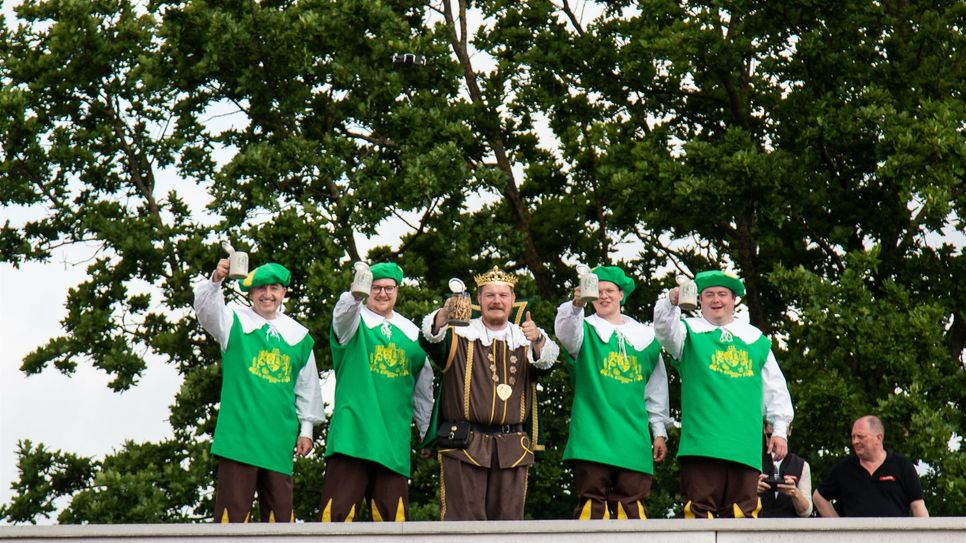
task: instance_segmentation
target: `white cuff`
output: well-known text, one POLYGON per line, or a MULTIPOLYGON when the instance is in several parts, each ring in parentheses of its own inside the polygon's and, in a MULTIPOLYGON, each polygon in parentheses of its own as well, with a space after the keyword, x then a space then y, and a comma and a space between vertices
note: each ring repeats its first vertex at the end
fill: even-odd
POLYGON ((773 420, 775 421, 770 421, 773 429, 772 434, 774 436, 781 437, 787 441, 787 433, 788 423, 783 420, 773 420))
POLYGON ((313 430, 314 426, 311 421, 301 421, 301 427, 299 437, 306 437, 312 440, 313 434, 313 430))
POLYGON ((661 437, 667 440, 668 436, 664 422, 656 422, 650 424, 651 432, 653 438, 661 437))
POLYGON ((440 309, 437 309, 424 317, 421 330, 426 340, 431 343, 439 343, 443 341, 446 333, 447 327, 441 327, 436 335, 432 335, 432 330, 435 320, 435 318, 440 309))

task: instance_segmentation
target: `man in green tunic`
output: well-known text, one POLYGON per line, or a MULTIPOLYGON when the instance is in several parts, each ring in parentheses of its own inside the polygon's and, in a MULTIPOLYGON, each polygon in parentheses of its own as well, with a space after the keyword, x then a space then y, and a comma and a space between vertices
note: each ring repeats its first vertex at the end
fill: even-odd
POLYGON ((289 270, 273 262, 256 268, 240 284, 241 290, 249 292, 252 307, 226 307, 221 286, 229 271, 229 260, 221 259, 210 279, 196 285, 194 306, 200 325, 218 341, 222 354, 222 378, 221 401, 211 452, 218 458, 218 473, 215 491, 215 522, 245 522, 249 520, 254 495, 257 491, 261 521, 294 522, 292 478, 293 452, 304 457, 312 450, 312 428, 324 420, 320 383, 313 350, 314 341, 307 329, 279 311, 290 280, 289 270))
POLYGON ((757 327, 733 319, 737 297, 745 294, 744 283, 733 275, 714 270, 699 273, 695 277, 700 299, 701 317, 681 318, 681 310, 678 306, 678 287, 655 304, 654 323, 656 336, 680 373, 682 388, 682 434, 678 457, 680 463, 685 518, 740 517, 757 517, 761 507, 757 494, 757 485, 762 459, 760 443, 762 416, 774 427, 767 450, 779 461, 787 454, 786 433, 794 414, 784 377, 771 350, 771 342, 757 327))
POLYGON ((403 275, 402 269, 394 263, 379 263, 371 267, 372 281, 369 295, 356 297, 349 291, 341 295, 334 310, 330 338, 336 381, 334 410, 329 428, 326 451, 326 473, 322 491, 321 506, 323 522, 348 522, 355 519, 363 499, 367 501, 372 519, 376 521, 405 521, 408 517, 408 480, 410 473, 411 430, 414 413, 421 435, 425 433, 432 404, 432 370, 425 353, 418 343, 419 328, 394 310, 403 275))
POLYGON ((654 462, 662 462, 666 455, 666 424, 670 424, 667 375, 653 329, 621 313, 621 307, 635 288, 634 282, 619 267, 601 266, 593 270, 599 281, 599 298, 592 302, 595 313, 585 318, 580 288, 575 289, 573 300, 559 305, 555 321, 555 332, 566 352, 565 358, 571 373, 574 391, 569 438, 562 459, 570 462, 574 470, 578 502, 575 519, 646 519, 645 500, 650 493, 654 462))

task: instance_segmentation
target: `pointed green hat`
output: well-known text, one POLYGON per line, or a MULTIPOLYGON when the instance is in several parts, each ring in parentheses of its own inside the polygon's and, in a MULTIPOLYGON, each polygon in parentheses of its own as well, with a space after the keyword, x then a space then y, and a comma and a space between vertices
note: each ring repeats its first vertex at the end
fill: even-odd
POLYGON ((291 277, 291 273, 282 265, 275 263, 267 263, 250 272, 240 283, 240 287, 242 291, 247 292, 250 288, 255 287, 273 284, 279 284, 285 287, 289 286, 291 277))

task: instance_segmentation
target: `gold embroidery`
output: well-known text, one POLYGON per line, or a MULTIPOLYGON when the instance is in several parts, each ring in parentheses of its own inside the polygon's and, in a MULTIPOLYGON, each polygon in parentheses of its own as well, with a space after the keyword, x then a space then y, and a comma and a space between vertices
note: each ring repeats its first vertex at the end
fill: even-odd
MULTIPOLYGON (((545 445, 540 445, 539 430, 539 420, 537 408, 536 393, 536 383, 531 384, 532 412, 531 417, 532 421, 531 426, 531 431, 532 447, 534 451, 545 451, 545 445)), ((521 405, 521 413, 525 413, 525 397, 524 401, 521 405)))
POLYGON ((734 378, 749 377, 755 376, 752 367, 752 363, 746 350, 737 350, 732 344, 726 351, 718 350, 712 355, 709 367, 712 371, 718 372, 734 378))
POLYGON ((639 382, 643 380, 643 375, 636 356, 629 356, 620 352, 612 351, 608 355, 603 361, 603 366, 599 373, 607 377, 611 378, 623 383, 639 382))
POLYGON ((370 353, 370 371, 391 378, 404 377, 409 375, 409 368, 407 362, 405 350, 396 346, 394 343, 390 342, 387 346, 375 345, 373 352, 370 353))
POLYGON ((467 345, 466 364, 464 378, 464 420, 470 420, 470 396, 472 373, 474 347, 474 343, 468 341, 467 345))
POLYGON ((520 438, 520 445, 524 452, 518 460, 511 465, 511 467, 516 467, 526 458, 528 454, 533 454, 532 450, 528 448, 529 443, 529 439, 527 435, 523 434, 520 438))
POLYGON ((260 350, 257 356, 253 357, 248 369, 250 373, 260 378, 272 383, 287 383, 291 382, 292 367, 289 355, 282 354, 278 348, 274 348, 270 351, 260 350))
POLYGON ((438 451, 437 458, 440 468, 440 499, 441 503, 440 510, 440 520, 445 520, 446 510, 446 490, 445 471, 443 465, 443 453, 438 451))
POLYGON ((478 467, 483 467, 465 450, 467 449, 462 449, 462 451, 465 457, 470 460, 471 463, 478 467))

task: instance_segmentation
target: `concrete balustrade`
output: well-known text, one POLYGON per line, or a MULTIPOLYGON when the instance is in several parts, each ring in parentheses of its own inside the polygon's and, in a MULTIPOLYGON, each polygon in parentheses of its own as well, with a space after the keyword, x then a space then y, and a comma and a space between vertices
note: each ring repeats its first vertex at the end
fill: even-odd
POLYGON ((70 541, 101 542, 166 541, 186 540, 190 543, 255 543, 285 541, 322 541, 326 543, 477 542, 563 543, 620 542, 652 543, 966 543, 966 517, 937 517, 925 519, 906 518, 898 519, 855 518, 851 519, 783 519, 687 521, 682 520, 608 521, 579 522, 570 520, 505 522, 430 522, 323 524, 319 523, 224 525, 217 524, 0 526, 0 542, 65 543, 70 541))

